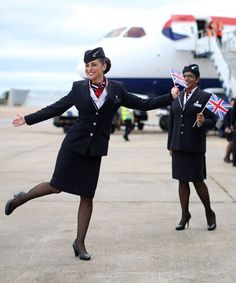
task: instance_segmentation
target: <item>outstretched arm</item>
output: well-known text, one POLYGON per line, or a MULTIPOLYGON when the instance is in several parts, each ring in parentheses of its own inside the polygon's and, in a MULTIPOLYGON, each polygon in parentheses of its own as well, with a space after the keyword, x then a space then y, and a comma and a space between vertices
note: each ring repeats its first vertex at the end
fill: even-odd
POLYGON ((125 88, 123 88, 122 105, 128 108, 136 109, 141 110, 150 110, 158 108, 165 106, 170 105, 172 101, 178 97, 179 91, 175 86, 171 91, 171 93, 157 97, 147 98, 148 99, 143 99, 126 91, 125 88))
POLYGON ((73 101, 72 92, 72 90, 70 93, 62 98, 56 102, 34 113, 24 116, 25 124, 26 122, 29 126, 30 125, 49 119, 62 114, 63 113, 68 109, 74 105, 73 101))

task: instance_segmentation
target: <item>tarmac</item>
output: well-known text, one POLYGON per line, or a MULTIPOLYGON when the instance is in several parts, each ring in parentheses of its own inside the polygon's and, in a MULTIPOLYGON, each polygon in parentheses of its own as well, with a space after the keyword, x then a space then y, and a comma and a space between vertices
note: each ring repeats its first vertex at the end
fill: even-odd
MULTIPOLYGON (((217 217, 217 230, 208 232, 204 209, 192 185, 191 192, 190 212, 192 216, 189 229, 182 231, 174 230, 181 216, 178 194, 178 182, 171 177, 171 159, 166 148, 167 134, 161 131, 158 126, 151 123, 145 126, 143 131, 134 130, 130 137, 130 142, 124 141, 122 137, 123 131, 117 131, 111 136, 108 156, 103 158, 100 177, 94 201, 94 209, 86 241, 87 250, 92 256, 91 261, 86 262, 74 257, 72 243, 76 235, 76 222, 79 197, 64 193, 42 197, 31 201, 20 207, 9 216, 4 215, 5 202, 15 193, 29 189, 41 182, 50 180, 59 148, 64 136, 61 128, 54 127, 51 120, 32 126, 24 126, 17 128, 11 127, 11 119, 20 111, 23 115, 35 109, 7 107, 0 106, 0 175, 1 179, 0 198, 0 283, 32 282, 53 283, 81 282, 108 283, 147 283, 204 283, 230 283, 236 282, 236 168, 223 162, 226 145, 226 140, 210 132, 207 139, 207 169, 208 177, 206 181, 210 192, 212 207, 217 217)), ((154 121, 156 115, 150 111, 154 121)))

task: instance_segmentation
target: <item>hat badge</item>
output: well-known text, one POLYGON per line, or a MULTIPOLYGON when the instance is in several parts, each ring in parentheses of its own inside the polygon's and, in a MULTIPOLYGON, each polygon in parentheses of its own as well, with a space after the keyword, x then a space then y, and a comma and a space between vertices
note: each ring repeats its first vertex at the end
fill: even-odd
POLYGON ((97 51, 91 56, 95 58, 99 51, 98 49, 97 51))

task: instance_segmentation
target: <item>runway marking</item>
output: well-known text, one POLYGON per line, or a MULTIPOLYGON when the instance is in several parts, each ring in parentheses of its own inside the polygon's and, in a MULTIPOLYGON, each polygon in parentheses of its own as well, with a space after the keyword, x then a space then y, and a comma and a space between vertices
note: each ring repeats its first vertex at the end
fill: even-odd
POLYGON ((209 176, 222 190, 227 194, 230 199, 232 199, 232 200, 235 204, 236 201, 232 195, 228 192, 226 188, 213 177, 209 175, 209 176))

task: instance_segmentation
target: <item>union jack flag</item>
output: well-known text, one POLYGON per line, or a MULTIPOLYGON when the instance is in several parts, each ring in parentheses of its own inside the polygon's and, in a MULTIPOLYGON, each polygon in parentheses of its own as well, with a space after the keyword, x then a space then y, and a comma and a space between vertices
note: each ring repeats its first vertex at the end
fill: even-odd
POLYGON ((214 94, 212 94, 205 107, 206 108, 215 114, 220 118, 224 118, 224 117, 228 111, 231 106, 230 104, 229 104, 221 98, 214 94))
POLYGON ((170 71, 172 79, 174 84, 178 84, 184 87, 187 87, 185 80, 183 76, 182 72, 181 72, 178 70, 174 68, 170 68, 170 71))

